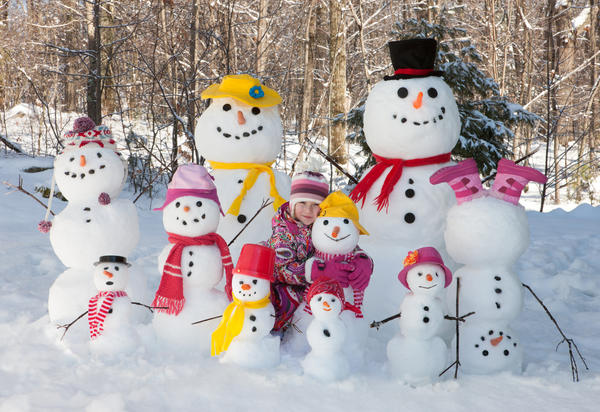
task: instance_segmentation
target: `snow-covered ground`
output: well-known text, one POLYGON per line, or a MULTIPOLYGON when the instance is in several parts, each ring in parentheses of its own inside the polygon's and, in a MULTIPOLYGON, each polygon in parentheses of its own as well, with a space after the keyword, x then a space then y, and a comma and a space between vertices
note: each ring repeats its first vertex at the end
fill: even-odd
MULTIPOLYGON (((43 217, 45 210, 24 194, 11 191, 2 184, 0 196, 0 411, 57 410, 85 410, 94 411, 187 410, 224 411, 279 408, 294 411, 323 410, 363 411, 367 410, 524 411, 596 411, 600 402, 600 321, 600 208, 584 204, 541 214, 532 210, 528 212, 532 240, 530 248, 515 267, 523 281, 531 286, 551 310, 567 335, 575 339, 590 368, 587 372, 579 360, 580 383, 572 383, 566 344, 555 347, 561 339, 541 307, 530 295, 526 295, 524 314, 512 325, 520 335, 525 351, 523 375, 466 376, 459 373, 459 379, 454 381, 449 374, 440 383, 414 388, 391 379, 385 369, 385 345, 390 333, 371 331, 367 354, 368 364, 345 381, 337 383, 321 383, 303 375, 299 359, 283 348, 282 363, 276 369, 259 372, 245 371, 199 353, 166 352, 155 344, 148 320, 137 327, 145 343, 132 355, 110 359, 90 357, 85 340, 85 321, 75 325, 62 343, 55 325, 50 324, 47 313, 48 288, 64 268, 53 252, 47 235, 37 232, 36 225, 43 217)), ((143 196, 136 204, 140 218, 141 242, 129 260, 147 274, 149 285, 155 289, 159 281, 155 260, 166 241, 160 213, 151 211, 151 201, 143 196)), ((52 166, 52 159, 0 154, 0 180, 16 184, 21 174, 26 190, 51 182, 51 170, 39 173, 26 173, 22 170, 32 166, 52 166)), ((529 209, 536 209, 535 195, 525 197, 529 209)), ((53 207, 55 212, 62 210, 66 203, 56 200, 53 207)), ((120 197, 135 198, 131 192, 125 192, 120 197)), ((217 327, 209 322, 204 327, 217 327)))

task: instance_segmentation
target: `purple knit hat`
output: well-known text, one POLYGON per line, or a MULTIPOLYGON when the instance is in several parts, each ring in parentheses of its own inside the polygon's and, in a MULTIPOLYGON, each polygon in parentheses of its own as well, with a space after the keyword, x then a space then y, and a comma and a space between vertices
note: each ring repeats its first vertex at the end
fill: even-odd
POLYGON ((291 184, 290 202, 290 212, 293 217, 294 205, 299 202, 304 201, 313 202, 319 204, 326 198, 329 193, 329 186, 325 177, 321 173, 309 171, 304 171, 293 176, 291 184))
POLYGON ((216 187, 213 182, 214 178, 210 175, 205 167, 195 164, 186 164, 178 167, 171 181, 168 185, 166 197, 164 204, 159 208, 152 209, 156 211, 162 210, 173 201, 184 196, 193 196, 213 200, 219 207, 221 214, 224 215, 219 200, 216 187))
POLYGON ((416 265, 429 263, 439 265, 445 271, 445 283, 444 287, 446 287, 452 282, 452 273, 450 269, 445 266, 441 256, 435 248, 431 247, 425 247, 409 252, 403 262, 404 266, 398 276, 399 281, 408 289, 411 290, 407 282, 407 272, 416 265))

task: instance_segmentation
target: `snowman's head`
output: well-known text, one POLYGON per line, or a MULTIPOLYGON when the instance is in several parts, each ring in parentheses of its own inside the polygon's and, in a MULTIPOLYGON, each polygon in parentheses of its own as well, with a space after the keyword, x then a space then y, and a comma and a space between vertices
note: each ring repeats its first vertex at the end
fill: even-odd
POLYGON ((199 152, 209 160, 220 162, 239 162, 266 163, 275 160, 281 149, 283 130, 278 105, 267 107, 253 106, 231 97, 213 98, 210 105, 198 119, 195 134, 196 144, 199 152))
POLYGON ((264 298, 270 294, 270 281, 266 279, 240 273, 235 273, 232 278, 232 288, 233 296, 243 302, 256 301, 264 298))
POLYGON ((215 201, 203 197, 191 196, 182 196, 170 202, 163 210, 163 223, 164 227, 167 232, 189 237, 195 237, 211 233, 216 231, 220 220, 220 211, 219 206, 215 201))
POLYGON ((325 292, 314 295, 309 302, 312 314, 318 319, 322 321, 326 321, 338 318, 343 308, 343 304, 340 298, 334 294, 325 292))
POLYGON ((350 219, 342 217, 318 217, 313 224, 312 229, 312 239, 314 247, 322 253, 338 255, 346 254, 354 250, 358 243, 360 234, 358 229, 350 219))
POLYGON ((112 259, 103 259, 106 258, 110 258, 107 256, 103 256, 100 261, 95 263, 93 278, 94 284, 98 291, 122 291, 126 289, 129 277, 129 272, 128 268, 130 265, 123 261, 111 261, 112 259))
POLYGON ((385 80, 378 83, 374 86, 367 99, 364 116, 364 131, 367 142, 373 153, 388 158, 398 158, 409 159, 429 157, 450 152, 458 141, 461 127, 458 108, 451 89, 440 77, 434 76, 416 78, 385 80))
POLYGON ((433 296, 437 296, 441 294, 445 287, 446 282, 444 269, 438 265, 430 263, 426 263, 416 265, 409 269, 406 276, 406 281, 411 291, 415 294, 433 296))
POLYGON ((519 373, 523 355, 522 349, 515 333, 504 326, 498 324, 490 323, 479 326, 472 326, 461 331, 460 350, 461 363, 469 373, 489 374, 507 370, 519 373))
POLYGON ((99 194, 104 192, 109 194, 111 198, 116 198, 122 189, 126 176, 126 164, 118 152, 103 148, 93 142, 82 147, 67 150, 57 156, 54 162, 54 173, 57 186, 65 197, 70 201, 80 202, 97 200, 99 194))

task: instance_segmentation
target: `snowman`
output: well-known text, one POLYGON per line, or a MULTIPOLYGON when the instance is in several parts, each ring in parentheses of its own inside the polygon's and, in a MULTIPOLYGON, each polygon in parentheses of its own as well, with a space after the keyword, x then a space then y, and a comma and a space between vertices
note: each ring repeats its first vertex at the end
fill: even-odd
POLYGON ((219 233, 229 242, 240 232, 260 208, 264 201, 273 201, 272 205, 262 210, 237 239, 232 249, 233 260, 237 260, 241 246, 247 243, 256 243, 268 239, 271 234, 271 220, 278 209, 289 197, 291 182, 288 176, 271 168, 281 149, 283 130, 278 108, 281 98, 275 91, 261 84, 257 79, 245 74, 225 76, 220 84, 212 85, 202 93, 201 97, 205 99, 212 98, 211 104, 198 119, 195 134, 197 147, 200 154, 207 159, 212 168, 219 196, 226 211, 226 215, 219 226, 219 233))
POLYGON ((310 345, 311 350, 302 362, 304 373, 323 381, 336 381, 346 378, 350 372, 350 366, 347 358, 342 349, 346 340, 346 328, 340 316, 343 310, 359 311, 352 305, 348 304, 345 300, 343 290, 337 281, 323 277, 313 283, 307 292, 306 300, 314 318, 309 325, 306 331, 306 337, 310 345))
POLYGON ((275 323, 275 314, 273 306, 270 301, 270 289, 273 276, 275 252, 268 247, 256 244, 245 244, 242 250, 234 272, 231 285, 233 302, 226 308, 218 328, 213 332, 211 342, 211 355, 216 356, 226 352, 221 358, 222 362, 236 364, 247 368, 256 369, 275 367, 280 361, 280 338, 269 334, 275 323))
POLYGON ((387 355, 392 375, 411 384, 427 383, 436 381, 446 366, 447 360, 447 347, 440 335, 443 329, 445 305, 442 299, 444 290, 452 281, 452 273, 444 264, 439 252, 434 247, 424 247, 408 253, 404 261, 404 267, 398 276, 400 283, 410 291, 404 298, 400 307, 400 329, 396 336, 390 340, 387 346, 387 355))
POLYGON ((168 243, 158 257, 158 267, 162 277, 152 306, 164 308, 156 310, 152 323, 159 340, 170 345, 197 349, 201 353, 208 354, 210 350, 210 338, 211 328, 206 325, 191 325, 195 321, 213 316, 223 311, 228 303, 226 294, 216 288, 223 276, 224 270, 230 286, 232 270, 232 263, 228 248, 221 236, 215 233, 219 224, 221 210, 216 188, 208 171, 202 166, 194 164, 180 165, 169 184, 164 205, 154 210, 162 210, 164 227, 169 237, 168 243))
MULTIPOLYGON (((85 117, 75 120, 74 130, 65 134, 65 149, 55 158, 52 191, 55 183, 68 201, 67 206, 50 222, 46 220, 39 223, 40 232, 50 232, 51 245, 59 259, 69 268, 56 279, 49 292, 48 309, 51 321, 56 322, 71 318, 85 303, 85 298, 94 290, 90 268, 99 255, 116 255, 127 256, 134 250, 139 238, 138 218, 136 208, 130 200, 118 198, 126 179, 127 166, 125 161, 117 150, 110 130, 104 126, 96 126, 91 119, 85 117)), ((145 293, 145 281, 141 273, 135 272, 130 283, 130 293, 141 298, 145 293)))
MULTIPOLYGON (((517 335, 509 326, 521 314, 523 303, 523 290, 521 282, 513 268, 517 260, 527 249, 529 242, 529 228, 524 208, 518 204, 521 191, 529 181, 543 183, 546 179, 544 175, 532 168, 520 166, 506 159, 501 159, 498 164, 496 177, 491 189, 487 192, 482 187, 475 160, 468 159, 456 165, 442 169, 431 176, 431 184, 447 183, 455 191, 457 203, 448 213, 444 237, 448 252, 453 259, 463 266, 455 272, 456 279, 460 279, 459 298, 461 311, 476 312, 461 330, 459 354, 461 364, 466 373, 485 374, 503 371, 521 372, 522 352, 517 335)), ((448 292, 448 304, 453 307, 456 297, 456 284, 452 284, 448 292)))
POLYGON ((90 348, 93 353, 100 356, 111 356, 129 353, 135 350, 139 345, 139 337, 131 321, 132 302, 125 291, 129 277, 128 269, 131 265, 121 256, 106 255, 99 258, 94 264, 93 280, 98 292, 89 300, 87 313, 90 337, 90 348))
MULTIPOLYGON (((343 347, 356 367, 364 361, 364 349, 368 328, 361 312, 363 303, 364 292, 368 285, 373 271, 373 263, 371 258, 358 246, 359 236, 369 234, 359 222, 357 208, 348 196, 339 191, 331 194, 320 204, 321 212, 313 224, 312 229, 312 239, 315 250, 314 256, 307 260, 305 278, 311 283, 323 278, 336 280, 343 288, 345 301, 357 308, 356 312, 348 311, 343 312, 341 317, 346 326, 348 334, 348 344, 343 347)), ((305 314, 310 312, 309 303, 306 299, 303 304, 304 310, 296 311, 294 322, 300 330, 304 331, 311 318, 305 314)), ((291 347, 302 348, 297 343, 293 343, 291 347)))
POLYGON ((429 182, 429 177, 440 168, 450 164, 450 153, 458 141, 461 127, 458 108, 450 87, 442 79, 442 72, 433 70, 437 44, 434 39, 412 39, 388 43, 394 70, 394 76, 387 76, 373 87, 366 101, 364 116, 364 131, 367 143, 375 158, 377 164, 369 169, 350 195, 360 208, 360 219, 369 230, 371 235, 363 244, 364 248, 371 253, 376 264, 377 272, 369 292, 372 296, 367 315, 376 317, 389 313, 397 307, 398 300, 405 292, 399 284, 393 280, 396 274, 393 270, 397 256, 406 256, 407 252, 415 248, 429 245, 435 247, 449 264, 444 248, 443 235, 446 213, 455 201, 448 187, 433 186, 429 182))

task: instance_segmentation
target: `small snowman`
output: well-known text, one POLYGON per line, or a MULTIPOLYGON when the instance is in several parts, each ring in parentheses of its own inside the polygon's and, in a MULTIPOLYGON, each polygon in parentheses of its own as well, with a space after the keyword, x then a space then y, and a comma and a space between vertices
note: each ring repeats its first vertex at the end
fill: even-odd
POLYGON ((288 176, 271 168, 281 149, 283 130, 278 107, 282 99, 276 91, 260 84, 259 80, 245 74, 225 76, 221 83, 212 85, 201 94, 202 99, 212 99, 211 104, 198 119, 195 133, 196 145, 200 154, 207 159, 212 168, 219 196, 227 213, 219 227, 219 233, 228 241, 234 238, 258 211, 264 201, 272 200, 273 204, 267 208, 263 209, 237 239, 232 251, 233 260, 237 261, 241 245, 248 243, 257 243, 269 238, 271 231, 271 220, 278 209, 289 198, 291 182, 288 176))
POLYGON ((204 325, 191 325, 195 321, 212 316, 223 311, 228 303, 226 294, 216 288, 225 273, 228 287, 230 286, 233 265, 227 245, 221 236, 216 233, 220 218, 221 210, 216 188, 208 171, 202 165, 189 164, 179 166, 168 186, 165 204, 156 210, 162 210, 164 227, 168 235, 168 243, 158 257, 158 268, 163 275, 152 306, 165 308, 156 310, 152 323, 157 336, 162 342, 182 347, 193 347, 208 355, 211 329, 204 325))
POLYGON ((367 143, 377 163, 366 172, 350 195, 360 208, 360 220, 372 233, 362 246, 371 252, 376 265, 376 275, 368 293, 373 294, 372 304, 368 308, 370 316, 379 317, 394 310, 405 291, 394 279, 396 274, 393 270, 397 256, 405 256, 409 250, 426 245, 435 246, 447 263, 452 266, 446 255, 443 236, 445 220, 448 209, 455 203, 450 188, 431 185, 429 181, 431 174, 445 166, 451 165, 451 152, 459 139, 461 127, 459 110, 451 89, 443 79, 443 72, 434 70, 437 42, 433 39, 409 39, 389 42, 391 60, 395 71, 392 76, 386 76, 372 88, 366 100, 364 118, 364 132, 367 143))
MULTIPOLYGON (((521 281, 513 268, 519 258, 526 250, 529 244, 529 227, 525 210, 519 203, 521 191, 529 181, 544 183, 547 177, 535 169, 517 165, 508 159, 501 159, 498 164, 495 180, 490 190, 485 190, 482 186, 476 163, 473 159, 468 159, 456 165, 441 169, 430 177, 431 184, 447 183, 454 191, 458 203, 449 210, 444 235, 448 253, 457 263, 464 265, 454 272, 460 283, 458 297, 462 311, 475 312, 475 314, 461 330, 459 351, 460 363, 466 373, 486 374, 504 371, 520 372, 523 353, 519 343, 519 338, 509 325, 519 317, 523 306, 523 289, 521 281)), ((456 282, 448 290, 448 305, 453 307, 456 297, 456 282)))
POLYGON ((139 345, 139 337, 131 321, 131 311, 132 303, 126 292, 130 266, 125 257, 119 256, 107 255, 100 257, 98 261, 94 263, 95 267, 93 275, 93 280, 98 292, 95 296, 89 299, 87 312, 90 338, 90 348, 92 353, 103 356, 110 356, 133 352, 139 345))
MULTIPOLYGON (((68 269, 59 276, 49 290, 48 307, 49 316, 52 322, 61 322, 73 317, 85 303, 85 297, 94 291, 90 268, 99 255, 114 255, 129 256, 136 246, 139 239, 139 232, 137 211, 131 200, 118 198, 127 177, 127 164, 117 149, 110 129, 102 125, 97 126, 90 118, 84 117, 75 120, 74 129, 64 135, 64 150, 55 157, 52 190, 54 192, 54 181, 69 203, 51 222, 44 220, 38 226, 41 232, 49 232, 51 244, 57 256, 68 269)), ((138 272, 132 272, 128 292, 137 299, 144 299, 146 291, 145 278, 138 272)), ((54 193, 49 198, 49 210, 54 193)))
POLYGON ((404 267, 398 276, 399 281, 410 291, 405 296, 401 304, 399 321, 400 329, 396 336, 390 340, 387 346, 387 354, 392 375, 411 384, 434 382, 447 365, 447 347, 440 335, 443 329, 445 304, 442 299, 445 288, 452 282, 452 273, 445 265, 438 251, 432 247, 424 247, 409 253, 404 262, 404 267))
MULTIPOLYGON (((371 258, 358 246, 359 236, 369 234, 359 222, 357 208, 348 196, 339 191, 331 194, 320 204, 321 212, 313 224, 312 229, 312 239, 315 250, 314 256, 307 260, 305 274, 307 281, 311 283, 323 278, 336 280, 343 288, 345 301, 357 308, 356 312, 347 311, 342 313, 341 317, 345 324, 349 335, 348 342, 344 347, 354 364, 361 365, 364 355, 363 348, 368 331, 362 312, 364 292, 368 285, 373 271, 373 263, 371 258)), ((296 321, 299 328, 303 330, 309 319, 301 311, 297 311, 296 321)), ((310 313, 309 302, 305 300, 304 306, 305 312, 310 313)))
POLYGON ((268 247, 256 244, 245 244, 242 250, 232 278, 232 297, 233 301, 226 309, 218 328, 213 332, 211 342, 211 355, 216 356, 225 353, 220 360, 225 363, 232 363, 248 368, 256 369, 273 367, 280 363, 280 338, 269 334, 275 323, 275 312, 270 300, 270 291, 274 268, 275 252, 268 247))
POLYGON ((306 337, 312 349, 301 363, 305 373, 323 381, 336 381, 346 378, 350 372, 350 366, 347 358, 342 350, 347 337, 346 328, 339 315, 345 310, 359 311, 354 307, 346 302, 342 288, 337 281, 323 277, 313 283, 307 291, 306 300, 314 317, 306 331, 306 337))

